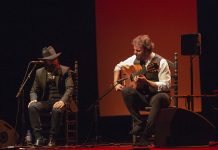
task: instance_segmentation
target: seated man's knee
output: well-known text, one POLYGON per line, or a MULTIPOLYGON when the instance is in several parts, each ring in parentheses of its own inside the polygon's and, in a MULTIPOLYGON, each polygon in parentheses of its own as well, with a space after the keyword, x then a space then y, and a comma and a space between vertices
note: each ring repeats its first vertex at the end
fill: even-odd
POLYGON ((34 103, 30 103, 28 107, 29 110, 35 110, 33 109, 37 108, 37 103, 33 102, 34 103))
POLYGON ((64 113, 65 109, 63 108, 59 109, 61 108, 52 108, 52 112, 55 113, 64 113))
POLYGON ((166 93, 160 93, 156 94, 156 95, 152 97, 150 104, 151 106, 156 105, 158 105, 162 107, 168 107, 170 104, 170 98, 168 94, 166 93))
POLYGON ((134 89, 130 87, 124 87, 122 91, 121 90, 122 95, 125 95, 123 96, 127 95, 131 95, 135 93, 135 89, 134 89))

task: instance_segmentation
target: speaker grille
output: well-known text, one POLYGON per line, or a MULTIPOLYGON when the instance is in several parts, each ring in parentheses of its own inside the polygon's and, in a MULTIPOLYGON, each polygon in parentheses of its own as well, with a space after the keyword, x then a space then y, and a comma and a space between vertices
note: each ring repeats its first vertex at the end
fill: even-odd
POLYGON ((213 124, 212 124, 205 118, 199 114, 192 112, 188 110, 177 108, 167 108, 161 110, 160 114, 157 119, 156 123, 156 127, 155 134, 156 135, 155 144, 157 147, 168 146, 190 146, 203 145, 207 145, 211 139, 212 139, 215 134, 215 128, 213 124))

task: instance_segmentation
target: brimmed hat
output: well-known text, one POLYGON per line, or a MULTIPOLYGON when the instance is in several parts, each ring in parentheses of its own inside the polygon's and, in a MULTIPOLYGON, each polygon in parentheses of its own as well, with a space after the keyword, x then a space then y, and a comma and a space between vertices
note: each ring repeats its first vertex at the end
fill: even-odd
POLYGON ((42 50, 42 54, 43 58, 39 58, 39 59, 44 60, 53 60, 57 58, 57 57, 61 55, 61 52, 57 53, 56 53, 54 48, 51 46, 47 46, 49 47, 44 47, 42 50))

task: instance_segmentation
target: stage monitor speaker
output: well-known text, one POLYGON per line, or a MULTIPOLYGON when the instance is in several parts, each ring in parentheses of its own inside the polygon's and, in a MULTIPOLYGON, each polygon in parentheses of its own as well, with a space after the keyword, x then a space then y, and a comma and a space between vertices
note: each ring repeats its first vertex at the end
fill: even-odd
POLYGON ((158 117, 156 122, 155 137, 155 146, 159 147, 163 147, 184 146, 191 146, 208 145, 209 141, 215 136, 215 130, 216 130, 213 124, 212 124, 205 118, 199 114, 192 112, 188 110, 177 108, 164 108, 166 109, 162 109, 158 117))
POLYGON ((10 146, 14 146, 16 143, 18 136, 18 135, 15 131, 9 124, 2 120, 0 120, 0 148, 10 146))
POLYGON ((181 35, 181 54, 184 55, 200 55, 201 53, 201 34, 199 33, 195 33, 197 34, 187 34, 181 35))

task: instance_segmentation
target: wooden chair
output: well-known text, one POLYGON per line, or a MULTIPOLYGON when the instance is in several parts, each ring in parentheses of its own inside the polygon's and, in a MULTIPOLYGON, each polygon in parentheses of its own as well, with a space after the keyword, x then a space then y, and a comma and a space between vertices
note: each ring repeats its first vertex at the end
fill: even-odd
POLYGON ((78 76, 78 63, 79 62, 75 61, 74 66, 74 71, 72 71, 72 76, 74 84, 73 92, 72 97, 72 101, 68 104, 67 105, 65 121, 66 123, 66 129, 65 133, 66 145, 77 145, 78 143, 78 106, 78 76))

